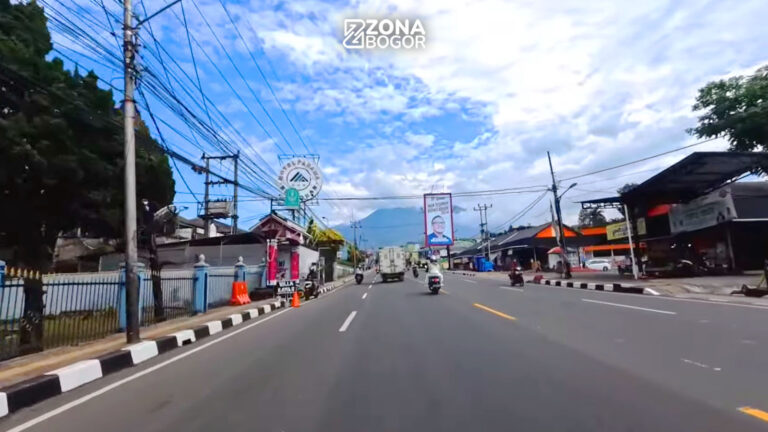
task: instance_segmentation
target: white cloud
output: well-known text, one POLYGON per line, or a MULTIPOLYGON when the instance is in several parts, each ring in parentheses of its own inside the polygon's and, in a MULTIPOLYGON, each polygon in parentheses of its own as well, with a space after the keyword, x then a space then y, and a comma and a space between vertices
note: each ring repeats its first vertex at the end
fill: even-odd
MULTIPOLYGON (((284 60, 279 82, 272 82, 284 104, 342 134, 333 138, 319 136, 343 144, 344 151, 331 146, 320 149, 325 161, 326 192, 349 196, 410 194, 428 191, 436 183, 455 191, 550 183, 546 151, 551 150, 556 173, 561 178, 632 160, 694 142, 684 131, 696 122, 691 107, 697 89, 712 79, 747 72, 768 61, 764 46, 756 41, 768 40, 768 4, 763 0, 725 2, 650 0, 644 2, 563 0, 541 2, 494 0, 357 0, 341 6, 314 0, 284 2, 252 0, 228 6, 251 45, 263 47, 270 58, 284 60), (347 52, 341 46, 342 18, 384 15, 420 17, 427 27, 427 49, 412 52, 347 52), (375 139, 351 139, 343 135, 345 127, 367 128, 375 139), (474 137, 459 136, 460 120, 477 125, 474 137), (456 124, 438 123, 445 114, 457 115, 456 124)), ((683 152, 618 171, 647 170, 634 176, 618 177, 607 175, 605 182, 581 187, 599 192, 569 191, 573 200, 611 193, 620 182, 640 180, 688 153, 683 152)), ((217 0, 208 0, 197 3, 225 43, 244 62, 251 63, 217 0)), ((154 31, 172 40, 185 70, 190 71, 186 38, 172 14, 159 17, 154 31)), ((186 8, 192 32, 221 65, 228 61, 193 7, 186 8)), ((490 223, 501 222, 530 202, 535 196, 498 196, 495 201, 490 223)), ((379 206, 397 206, 404 202, 337 203, 332 211, 347 217, 352 209, 359 215, 379 206)), ((272 164, 277 157, 273 142, 254 139, 252 148, 272 164)), ((229 92, 218 80, 204 80, 209 95, 229 92)), ((545 199, 530 215, 548 217, 545 199)), ((723 149, 725 145, 721 140, 696 149, 723 149)), ((219 76, 209 65, 201 68, 206 78, 219 76)), ((574 219, 578 208, 568 202, 565 213, 574 219)), ((236 104, 222 104, 222 111, 236 113, 236 104)))

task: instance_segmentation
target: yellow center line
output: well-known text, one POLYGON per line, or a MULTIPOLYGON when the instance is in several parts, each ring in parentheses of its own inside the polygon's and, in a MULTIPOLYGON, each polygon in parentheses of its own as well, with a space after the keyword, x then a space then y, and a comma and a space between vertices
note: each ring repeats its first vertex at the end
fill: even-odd
POLYGON ((746 414, 753 416, 762 420, 766 422, 768 422, 768 412, 762 411, 762 410, 750 407, 742 407, 738 410, 746 414))
POLYGON ((474 303, 473 306, 491 313, 506 319, 515 321, 517 319, 516 318, 501 312, 488 307, 478 303, 474 303))

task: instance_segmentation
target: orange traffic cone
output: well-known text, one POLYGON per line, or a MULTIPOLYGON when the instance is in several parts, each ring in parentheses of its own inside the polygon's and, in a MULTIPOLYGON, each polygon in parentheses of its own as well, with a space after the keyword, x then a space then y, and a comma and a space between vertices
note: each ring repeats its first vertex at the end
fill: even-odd
POLYGON ((291 307, 296 308, 300 307, 300 303, 299 296, 297 291, 294 291, 291 303, 291 307))

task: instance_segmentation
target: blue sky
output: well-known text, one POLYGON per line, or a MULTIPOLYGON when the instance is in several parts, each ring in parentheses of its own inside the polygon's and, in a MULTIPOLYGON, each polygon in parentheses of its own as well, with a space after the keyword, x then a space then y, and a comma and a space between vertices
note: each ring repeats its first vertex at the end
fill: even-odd
MULTIPOLYGON (((763 0, 719 1, 498 1, 402 1, 366 0, 349 2, 291 1, 225 1, 235 27, 218 0, 183 1, 203 92, 232 124, 220 130, 269 176, 279 170, 278 154, 305 151, 303 142, 318 155, 326 179, 322 197, 418 194, 435 190, 459 192, 550 183, 545 151, 551 150, 557 176, 566 177, 618 164, 695 142, 684 130, 696 123, 691 107, 697 89, 710 80, 752 71, 768 61, 764 40, 768 40, 768 3, 763 0), (426 50, 347 52, 341 45, 343 19, 385 16, 421 18, 427 29, 426 50), (294 126, 289 123, 258 69, 262 71, 294 126), (230 89, 215 67, 219 68, 235 91, 230 89), (277 124, 273 126, 258 102, 277 124)), ((201 118, 206 116, 195 82, 183 77, 196 75, 178 5, 151 21, 166 68, 181 80, 168 85, 201 118)), ((609 195, 626 182, 642 180, 689 153, 679 152, 620 170, 585 178, 569 195, 572 201, 609 195)), ((98 0, 67 0, 60 2, 44 1, 53 16, 67 5, 83 12, 76 19, 115 53, 119 53, 98 0)), ((364 216, 376 208, 419 205, 418 201, 323 202, 315 211, 333 224, 364 216)), ((535 193, 479 198, 495 206, 488 214, 491 226, 502 223, 539 196, 535 193)), ((81 55, 85 48, 54 30, 54 46, 119 87, 122 74, 81 55)), ((181 165, 177 178, 177 201, 194 209, 193 200, 180 180, 182 174, 201 200, 203 178, 181 165)), ((148 26, 140 31, 145 41, 141 62, 163 80, 164 76, 148 26)), ((168 145, 197 160, 202 152, 189 140, 160 124, 168 145)), ((241 219, 246 227, 269 209, 265 201, 242 201, 241 219)), ((189 136, 190 132, 156 98, 148 98, 154 113, 189 136)), ((548 200, 544 200, 516 223, 539 223, 549 216, 548 200)), ((564 206, 566 222, 574 222, 579 206, 569 201, 564 206)), ((700 146, 695 150, 718 150, 727 147, 720 140, 700 146)), ((120 6, 115 0, 103 0, 109 13, 118 13, 120 6)), ((156 0, 144 4, 151 13, 169 1, 156 0)), ((456 204, 470 209, 479 199, 456 199, 456 204)), ((474 223, 475 212, 464 212, 456 217, 474 223)), ((229 166, 214 164, 213 168, 227 174, 229 166)), ((254 175, 248 181, 270 190, 254 175)), ((223 186, 213 193, 228 193, 223 186)), ((143 16, 140 2, 135 10, 143 16)))

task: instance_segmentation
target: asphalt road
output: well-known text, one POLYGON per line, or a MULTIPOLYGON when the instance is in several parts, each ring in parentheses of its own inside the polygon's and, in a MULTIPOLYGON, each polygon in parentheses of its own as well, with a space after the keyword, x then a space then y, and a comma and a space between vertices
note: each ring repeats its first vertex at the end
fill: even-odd
POLYGON ((510 289, 497 281, 446 276, 446 293, 435 297, 410 276, 403 283, 346 286, 299 308, 281 311, 90 384, 0 421, 0 430, 81 432, 85 430, 136 431, 425 431, 737 431, 768 430, 768 422, 738 410, 745 405, 768 411, 766 360, 768 309, 540 286, 510 289))

